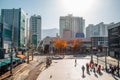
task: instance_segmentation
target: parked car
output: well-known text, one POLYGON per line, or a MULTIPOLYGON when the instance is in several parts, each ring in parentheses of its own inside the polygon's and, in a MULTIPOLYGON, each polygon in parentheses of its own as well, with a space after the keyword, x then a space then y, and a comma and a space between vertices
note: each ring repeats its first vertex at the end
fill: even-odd
POLYGON ((61 56, 57 55, 56 55, 51 58, 55 59, 63 59, 61 56))

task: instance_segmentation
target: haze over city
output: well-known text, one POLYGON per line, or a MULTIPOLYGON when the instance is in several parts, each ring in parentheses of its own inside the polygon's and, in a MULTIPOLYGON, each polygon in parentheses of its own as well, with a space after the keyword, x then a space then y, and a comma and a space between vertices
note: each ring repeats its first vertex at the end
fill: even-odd
POLYGON ((97 24, 101 22, 108 23, 114 22, 118 22, 120 17, 120 9, 119 11, 120 5, 119 6, 120 0, 34 0, 11 0, 0 0, 0 9, 7 9, 18 8, 22 8, 27 14, 28 12, 28 17, 29 17, 34 14, 39 15, 42 17, 42 29, 59 28, 59 20, 60 16, 66 16, 68 14, 73 14, 73 16, 77 16, 82 17, 85 19, 85 27, 89 25, 87 24, 97 24))
POLYGON ((120 80, 120 0, 0 0, 0 80, 84 80, 107 80, 105 79, 112 80, 120 80))

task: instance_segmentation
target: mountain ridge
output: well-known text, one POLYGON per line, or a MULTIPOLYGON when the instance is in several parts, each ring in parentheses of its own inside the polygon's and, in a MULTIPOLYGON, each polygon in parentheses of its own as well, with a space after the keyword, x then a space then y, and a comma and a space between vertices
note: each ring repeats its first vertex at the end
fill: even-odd
POLYGON ((46 36, 55 37, 58 32, 59 35, 59 29, 55 28, 50 28, 52 29, 42 29, 42 30, 41 34, 42 32, 41 37, 43 40, 46 36))

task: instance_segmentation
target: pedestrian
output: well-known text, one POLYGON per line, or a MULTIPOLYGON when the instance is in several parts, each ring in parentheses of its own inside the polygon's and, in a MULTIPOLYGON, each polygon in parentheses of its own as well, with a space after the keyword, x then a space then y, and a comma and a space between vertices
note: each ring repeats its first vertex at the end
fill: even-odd
POLYGON ((115 65, 114 67, 114 71, 116 71, 117 70, 117 66, 115 65))
POLYGON ((89 71, 89 66, 87 62, 86 67, 87 74, 89 71))
POLYGON ((77 59, 75 57, 75 68, 77 64, 77 59))
POLYGON ((101 65, 99 65, 98 68, 98 72, 100 75, 101 69, 101 65))
POLYGON ((94 75, 95 73, 95 66, 93 69, 94 75))
POLYGON ((85 68, 83 64, 82 68, 83 78, 84 76, 84 72, 85 68))
POLYGON ((93 72, 95 73, 96 70, 95 65, 94 63, 92 67, 93 67, 93 72))
POLYGON ((102 70, 105 70, 104 67, 105 66, 102 66, 102 70))
POLYGON ((92 70, 92 64, 90 62, 89 66, 91 72, 92 70))
POLYGON ((109 67, 109 73, 112 73, 112 64, 110 64, 109 67))

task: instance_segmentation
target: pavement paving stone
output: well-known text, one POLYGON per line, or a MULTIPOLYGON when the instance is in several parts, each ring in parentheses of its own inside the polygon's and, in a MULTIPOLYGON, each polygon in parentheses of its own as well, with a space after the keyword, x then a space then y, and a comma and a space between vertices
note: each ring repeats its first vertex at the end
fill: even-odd
POLYGON ((115 79, 112 75, 107 73, 104 71, 102 71, 102 75, 99 75, 98 72, 96 76, 93 72, 90 72, 90 75, 86 73, 86 70, 85 72, 85 76, 83 79, 82 75, 82 71, 81 69, 82 65, 86 65, 86 63, 89 63, 89 60, 85 59, 77 59, 77 65, 75 68, 74 64, 75 66, 75 60, 73 59, 65 59, 61 60, 54 60, 51 66, 42 72, 41 73, 38 77, 37 80, 120 80, 119 78, 117 79, 115 79))

